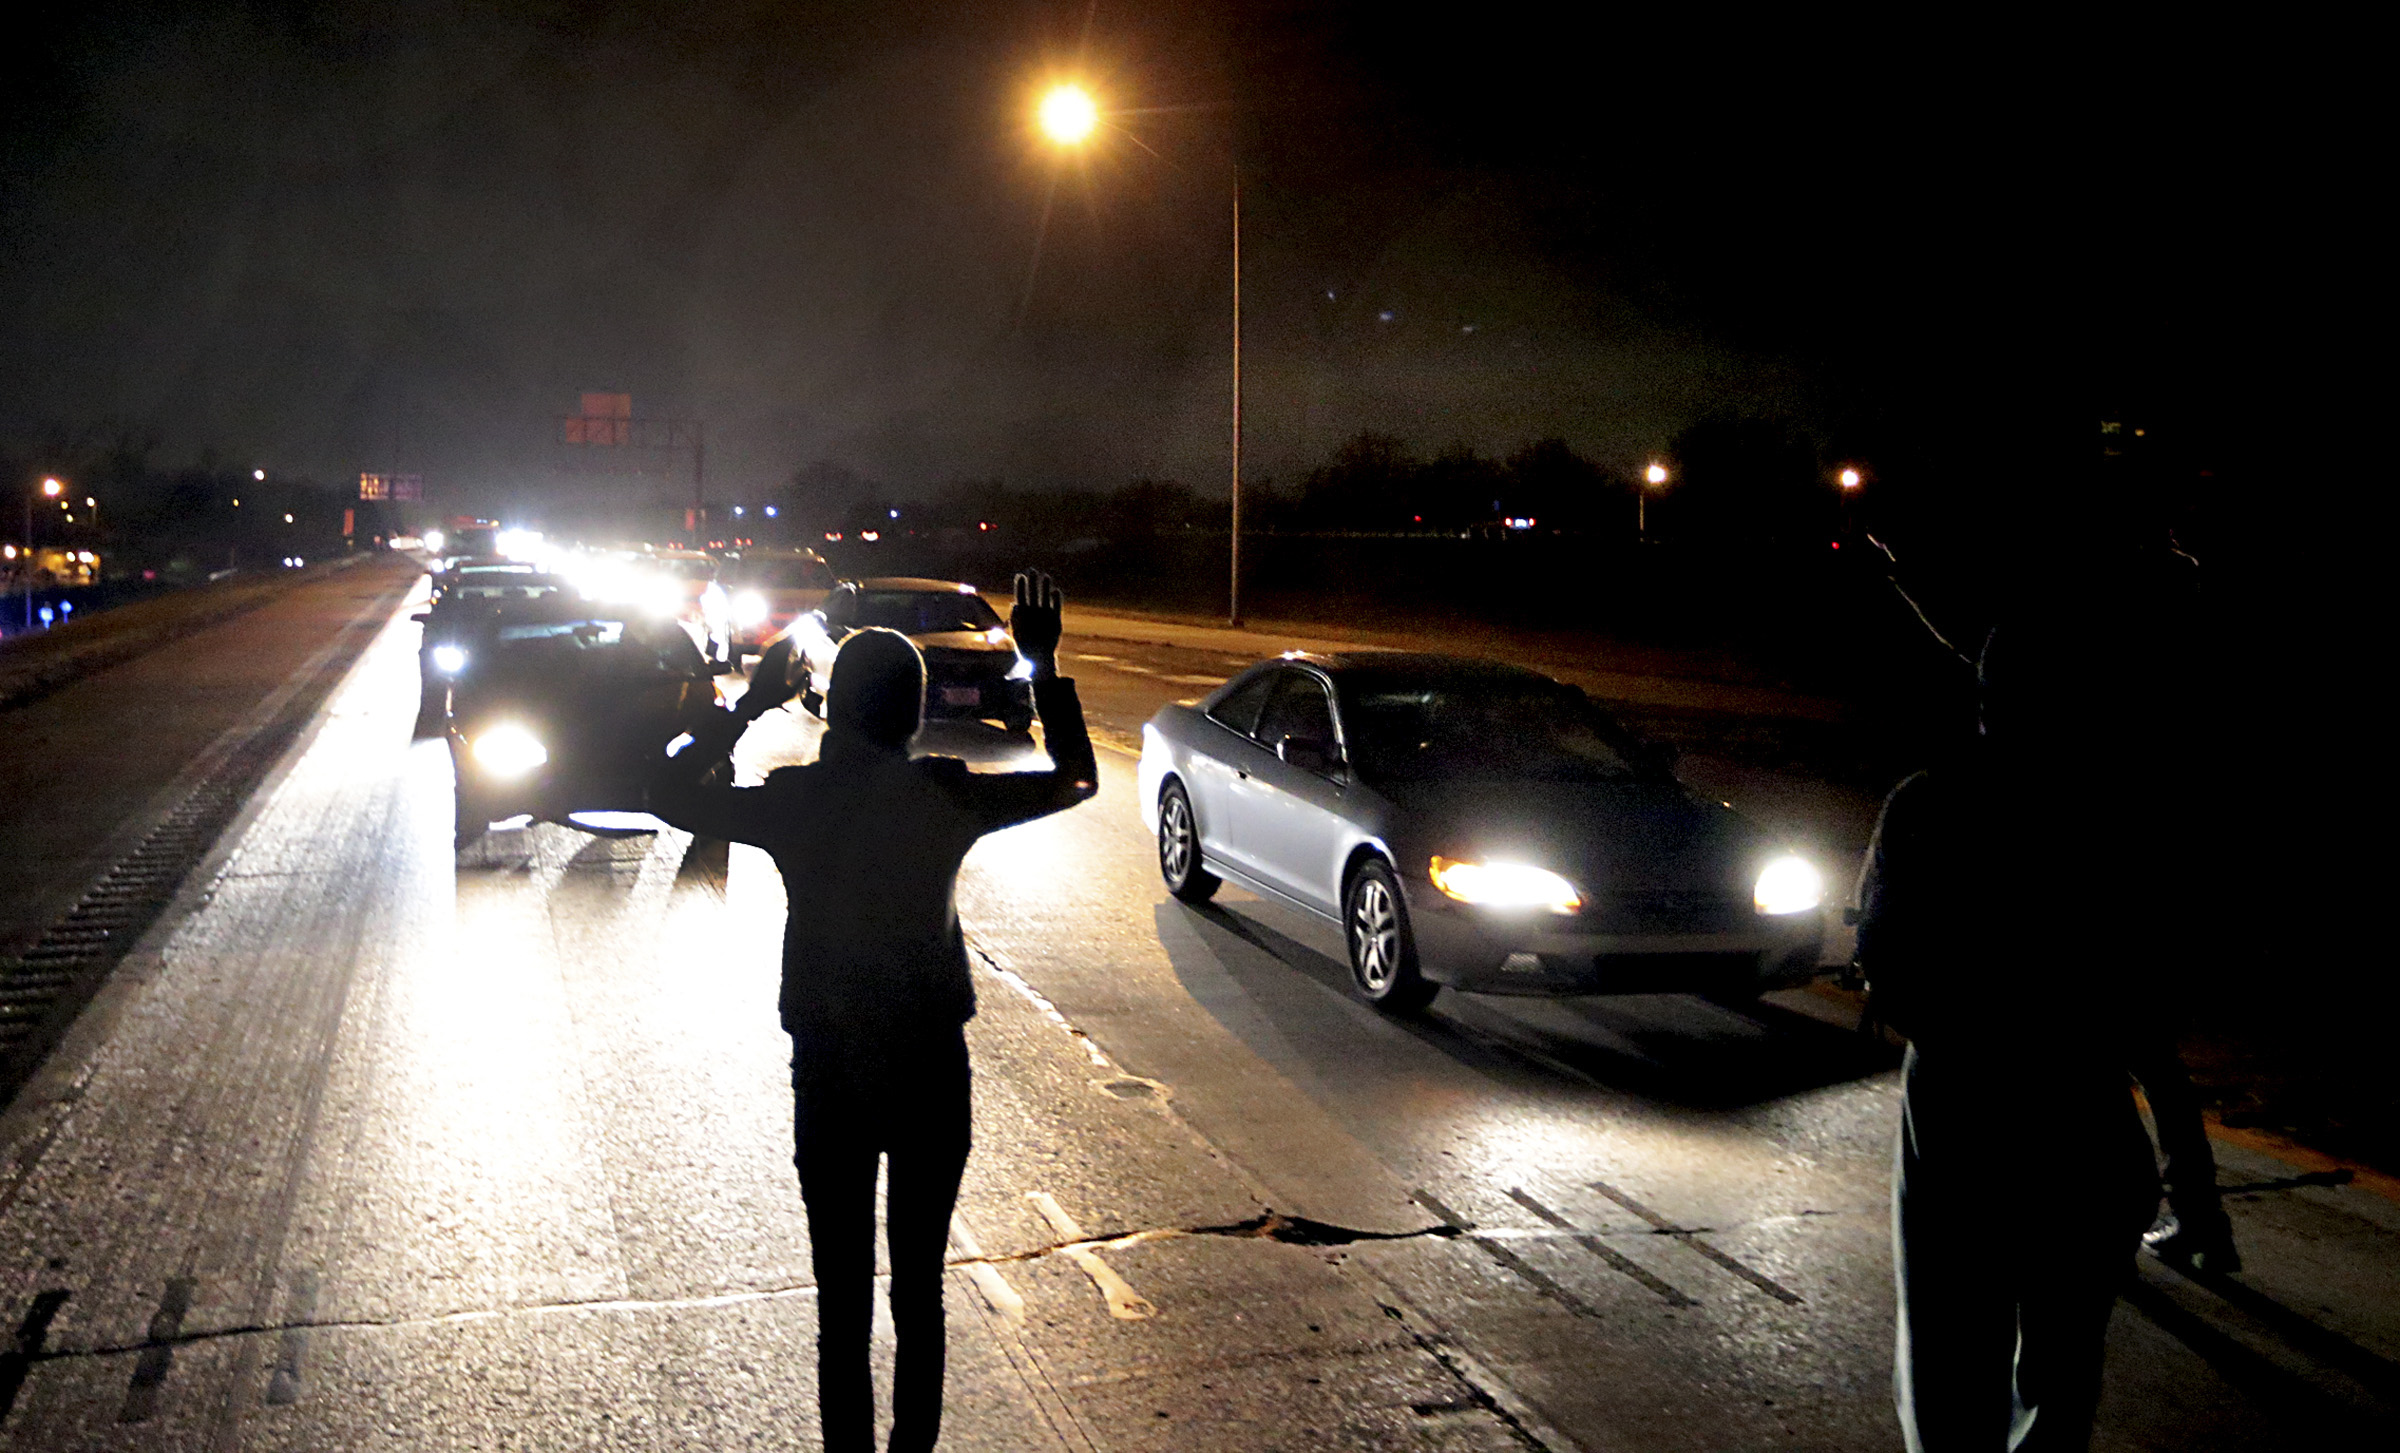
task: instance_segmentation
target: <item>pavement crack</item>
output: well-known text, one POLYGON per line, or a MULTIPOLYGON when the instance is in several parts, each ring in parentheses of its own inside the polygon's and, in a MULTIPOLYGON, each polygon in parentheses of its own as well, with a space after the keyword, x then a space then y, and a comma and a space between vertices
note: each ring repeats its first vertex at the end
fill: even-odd
MULTIPOLYGON (((518 1316, 711 1309, 816 1294, 814 1282, 793 1282, 749 1289, 682 1297, 574 1299, 396 1317, 300 1317, 197 1328, 177 1327, 169 1333, 161 1318, 138 1340, 63 1347, 45 1345, 49 1318, 30 1318, 16 1348, 0 1357, 0 1364, 15 1366, 141 1354, 154 1358, 160 1351, 237 1338, 335 1331, 403 1330, 463 1325, 518 1316)), ((1445 1239, 1462 1234, 1454 1227, 1438 1225, 1411 1231, 1389 1232, 1337 1226, 1307 1218, 1270 1212, 1244 1221, 1214 1225, 1150 1228, 1113 1236, 1068 1240, 1000 1254, 951 1256, 945 1268, 969 1271, 978 1266, 1006 1266, 1084 1251, 1123 1249, 1158 1241, 1207 1237, 1260 1240, 1317 1248, 1424 1238, 1445 1239)), ((57 1306, 44 1302, 53 1317, 57 1306)))
POLYGON ((951 1258, 947 1264, 952 1267, 1019 1264, 1081 1251, 1120 1250, 1158 1241, 1203 1238, 1270 1241, 1312 1248, 1336 1248, 1361 1243, 1454 1238, 1467 1233, 1455 1226, 1440 1224, 1404 1231, 1381 1231, 1341 1226, 1304 1217, 1270 1211, 1241 1221, 1202 1226, 1149 1228, 1110 1236, 1063 1240, 1011 1252, 951 1258))

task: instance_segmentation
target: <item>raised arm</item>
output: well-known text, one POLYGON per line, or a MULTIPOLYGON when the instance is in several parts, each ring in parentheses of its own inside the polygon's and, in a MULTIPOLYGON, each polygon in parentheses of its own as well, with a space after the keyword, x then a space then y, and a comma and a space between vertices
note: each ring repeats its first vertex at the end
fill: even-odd
POLYGON ((1052 764, 1048 770, 969 776, 958 788, 985 833, 1074 806, 1095 796, 1097 789, 1096 761, 1073 682, 1057 675, 1056 652, 1062 632, 1063 595, 1049 577, 1037 571, 1018 575, 1010 625, 1019 652, 1032 664, 1034 705, 1052 764))
POLYGON ((797 692, 786 680, 791 651, 788 639, 771 645, 754 666, 747 691, 732 710, 712 712, 706 722, 691 729, 692 741, 675 755, 659 760, 647 792, 651 812, 668 823, 698 835, 762 845, 771 826, 760 800, 760 789, 735 787, 724 781, 708 783, 709 774, 727 761, 739 737, 761 716, 790 700, 797 692))

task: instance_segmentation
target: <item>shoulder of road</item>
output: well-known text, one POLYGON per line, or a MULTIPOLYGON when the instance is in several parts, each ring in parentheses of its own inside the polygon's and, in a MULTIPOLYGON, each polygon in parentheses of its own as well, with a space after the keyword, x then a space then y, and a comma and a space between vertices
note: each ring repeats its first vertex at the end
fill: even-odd
POLYGON ((0 711, 28 705, 76 681, 164 647, 199 631, 284 597, 295 585, 320 579, 371 557, 351 555, 304 570, 244 573, 135 601, 37 633, 24 632, 0 638, 0 711))

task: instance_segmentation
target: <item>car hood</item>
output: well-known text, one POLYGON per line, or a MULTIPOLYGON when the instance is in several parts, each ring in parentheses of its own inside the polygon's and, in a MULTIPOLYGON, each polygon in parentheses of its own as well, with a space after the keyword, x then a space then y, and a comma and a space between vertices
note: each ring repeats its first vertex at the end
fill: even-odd
POLYGON ((1678 782, 1582 783, 1532 780, 1379 783, 1379 790, 1402 809, 1404 830, 1394 836, 1428 854, 1505 857, 1560 871, 1593 893, 1719 891, 1745 897, 1775 845, 1772 837, 1727 806, 1700 798, 1678 782))
POLYGON ((923 651, 941 651, 957 653, 984 653, 1014 655, 1014 648, 1006 638, 996 643, 987 640, 984 631, 956 631, 912 635, 910 639, 923 651))

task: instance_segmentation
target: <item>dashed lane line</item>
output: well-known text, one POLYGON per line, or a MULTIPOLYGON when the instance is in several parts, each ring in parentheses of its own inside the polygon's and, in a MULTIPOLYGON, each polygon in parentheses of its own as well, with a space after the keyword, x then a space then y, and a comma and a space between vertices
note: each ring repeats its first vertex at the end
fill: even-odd
POLYGON ((970 1278, 991 1309, 1013 1326, 1022 1326, 1026 1319, 1025 1304, 1022 1297, 990 1261, 961 1216, 954 1210, 951 1225, 951 1242, 965 1261, 970 1278))
POLYGON ((1102 1296, 1113 1318, 1131 1321, 1147 1320, 1156 1314, 1155 1306, 1132 1289, 1119 1274, 1102 1261, 1082 1229, 1049 1192, 1035 1191, 1025 1195, 1067 1243, 1056 1249, 1082 1270, 1102 1296))

